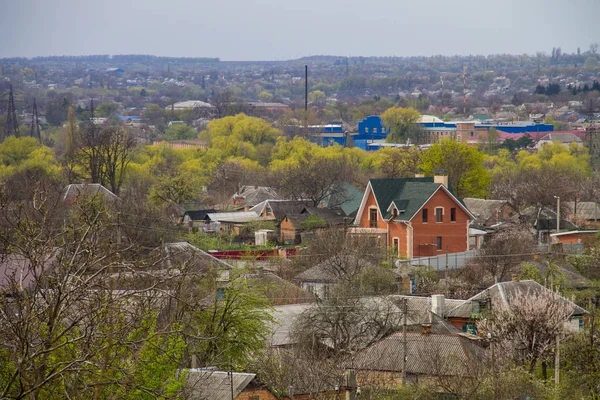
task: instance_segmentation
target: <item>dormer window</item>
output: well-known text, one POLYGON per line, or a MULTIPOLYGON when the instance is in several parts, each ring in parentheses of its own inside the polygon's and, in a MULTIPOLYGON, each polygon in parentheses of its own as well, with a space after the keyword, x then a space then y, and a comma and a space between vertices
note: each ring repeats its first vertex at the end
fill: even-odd
POLYGON ((392 207, 392 219, 395 219, 398 215, 398 210, 394 207, 392 207))

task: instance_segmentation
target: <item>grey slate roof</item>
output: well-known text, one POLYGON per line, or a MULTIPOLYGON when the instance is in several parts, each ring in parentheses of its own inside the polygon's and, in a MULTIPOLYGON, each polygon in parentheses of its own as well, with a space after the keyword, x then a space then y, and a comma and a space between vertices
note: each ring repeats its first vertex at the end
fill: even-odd
MULTIPOLYGON (((371 305, 375 309, 390 306, 390 310, 394 313, 403 313, 402 299, 407 298, 407 324, 412 331, 419 330, 431 307, 427 297, 392 295, 390 296, 378 296, 364 297, 363 300, 367 306, 371 305)), ((293 304, 273 307, 270 312, 274 319, 271 328, 272 333, 267 345, 272 346, 281 346, 295 344, 294 340, 290 336, 291 330, 294 323, 301 314, 315 305, 311 303, 306 303, 302 304, 293 304)), ((432 333, 453 334, 459 331, 440 316, 433 314, 432 317, 433 321, 432 328, 432 333)), ((454 300, 446 299, 446 307, 455 307, 465 302, 464 300, 454 300)))
POLYGON ((339 278, 334 272, 337 266, 344 264, 356 269, 366 267, 374 268, 373 264, 365 260, 360 259, 353 255, 349 254, 337 254, 299 274, 294 279, 295 281, 308 282, 312 282, 333 283, 337 282, 339 278))
POLYGON ((177 242, 173 243, 165 243, 162 249, 165 259, 164 263, 167 268, 175 267, 184 263, 190 268, 197 270, 207 270, 210 268, 216 268, 220 270, 231 270, 232 266, 224 261, 220 260, 206 252, 187 242, 177 242))
POLYGON ((569 144, 573 142, 578 143, 582 143, 583 141, 576 135, 572 133, 549 133, 541 138, 540 141, 557 141, 563 143, 569 144))
POLYGON ((261 289, 271 305, 276 305, 293 304, 314 302, 315 298, 313 294, 306 291, 294 284, 270 272, 265 272, 250 274, 241 275, 238 279, 246 280, 250 286, 257 286, 261 289))
MULTIPOLYGON (((423 334, 419 332, 407 332, 407 351, 406 355, 407 361, 406 370, 407 374, 434 376, 467 376, 476 364, 486 351, 470 340, 458 335, 436 334, 423 334)), ((365 349, 358 352, 351 366, 360 370, 376 371, 401 372, 404 357, 403 338, 402 332, 398 332, 387 337, 365 349)))
POLYGON ((485 222, 491 218, 496 216, 497 211, 501 209, 509 201, 505 200, 491 200, 472 198, 464 198, 463 200, 466 206, 472 214, 476 217, 472 225, 475 226, 484 226, 485 222))
POLYGON ((274 319, 274 320, 271 326, 271 336, 268 341, 268 346, 283 346, 293 344, 295 344, 291 337, 291 333, 292 327, 298 316, 311 307, 313 306, 307 302, 303 304, 295 304, 273 307, 270 312, 274 319))
POLYGON ((277 221, 281 221, 287 214, 298 214, 302 212, 304 208, 313 204, 309 201, 299 200, 301 201, 293 200, 273 200, 269 199, 262 202, 251 208, 249 211, 255 212, 256 214, 261 215, 266 207, 269 207, 272 211, 274 216, 277 221))
MULTIPOLYGON (((390 297, 394 304, 401 310, 403 307, 403 299, 407 299, 408 319, 407 323, 410 325, 420 325, 426 318, 431 308, 431 297, 395 295, 390 297)), ((438 316, 433 314, 433 319, 432 332, 436 333, 454 333, 458 331, 442 317, 445 316, 438 316)), ((465 302, 465 300, 445 299, 445 311, 459 306, 465 302)))
POLYGON ((575 202, 566 202, 567 207, 570 209, 574 216, 586 219, 587 220, 600 220, 600 206, 595 202, 577 202, 576 207, 575 206, 575 202))
POLYGON ((77 200, 81 196, 92 197, 99 196, 103 198, 108 201, 113 201, 119 198, 113 193, 105 187, 100 184, 96 183, 91 183, 89 184, 71 184, 67 186, 64 190, 63 195, 63 202, 69 203, 77 200))
MULTIPOLYGON (((527 222, 534 228, 540 230, 556 230, 556 221, 557 217, 556 212, 545 207, 529 206, 519 214, 512 217, 507 221, 512 222, 527 222)), ((561 215, 560 226, 561 230, 573 230, 578 228, 572 222, 565 220, 561 215)))
POLYGON ((273 188, 265 186, 243 186, 239 192, 233 195, 233 199, 241 197, 243 198, 243 203, 245 206, 252 207, 260 203, 270 199, 276 200, 283 199, 273 188))
POLYGON ((256 374, 233 372, 231 376, 229 372, 206 369, 188 369, 186 377, 186 382, 184 390, 187 399, 194 400, 231 400, 232 382, 233 380, 233 390, 234 398, 238 396, 250 383, 255 378, 256 374))
MULTIPOLYGON (((462 304, 449 310, 446 316, 449 318, 470 318, 475 313, 478 304, 485 301, 490 297, 492 308, 504 307, 505 308, 510 308, 510 300, 516 296, 542 292, 555 293, 533 280, 523 280, 519 281, 500 282, 479 293, 466 301, 462 304)), ((555 294, 559 300, 571 306, 573 310, 572 315, 580 315, 587 314, 587 311, 568 300, 556 294, 555 294)))

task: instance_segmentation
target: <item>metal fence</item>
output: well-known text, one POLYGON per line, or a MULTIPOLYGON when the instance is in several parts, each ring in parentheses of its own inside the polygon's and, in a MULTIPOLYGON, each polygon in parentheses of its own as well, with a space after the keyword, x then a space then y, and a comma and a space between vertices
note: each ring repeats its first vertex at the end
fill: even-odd
POLYGON ((414 258, 408 261, 412 266, 428 266, 435 270, 440 271, 447 269, 456 269, 464 267, 471 258, 477 254, 476 249, 464 252, 438 255, 437 256, 414 258))

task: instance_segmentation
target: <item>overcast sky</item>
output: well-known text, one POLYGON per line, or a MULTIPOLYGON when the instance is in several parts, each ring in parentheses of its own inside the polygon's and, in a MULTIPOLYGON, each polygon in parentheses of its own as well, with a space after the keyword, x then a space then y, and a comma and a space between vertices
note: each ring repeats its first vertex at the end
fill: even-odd
POLYGON ((311 55, 376 56, 452 55, 550 52, 553 47, 561 47, 564 52, 575 52, 578 46, 585 52, 592 42, 600 42, 600 0, 299 0, 0 0, 0 57, 56 55, 114 54, 148 54, 166 56, 219 57, 223 60, 282 60, 311 55))

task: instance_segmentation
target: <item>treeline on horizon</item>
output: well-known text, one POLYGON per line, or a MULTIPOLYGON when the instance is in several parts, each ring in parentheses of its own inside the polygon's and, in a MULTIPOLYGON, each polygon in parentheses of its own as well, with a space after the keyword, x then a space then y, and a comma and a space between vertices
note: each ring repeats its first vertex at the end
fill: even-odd
MULTIPOLYGON (((590 51, 582 51, 579 47, 575 53, 564 53, 558 48, 553 48, 551 53, 539 52, 535 54, 516 54, 504 53, 484 55, 479 54, 457 55, 405 56, 349 56, 327 55, 314 55, 301 57, 297 59, 290 59, 286 61, 317 61, 334 62, 341 64, 362 64, 368 62, 380 62, 395 63, 399 62, 446 61, 453 60, 467 62, 509 60, 525 62, 527 60, 539 60, 544 64, 549 64, 557 66, 579 64, 584 62, 590 51)), ((75 56, 71 55, 24 57, 8 57, 0 58, 1 62, 12 62, 35 61, 45 62, 49 61, 104 62, 112 62, 117 61, 126 62, 168 62, 191 63, 199 62, 204 63, 234 63, 241 62, 245 60, 229 61, 223 61, 218 57, 173 57, 142 54, 122 54, 118 55, 96 54, 75 56)), ((262 60, 258 61, 247 61, 256 63, 275 60, 262 60)))

